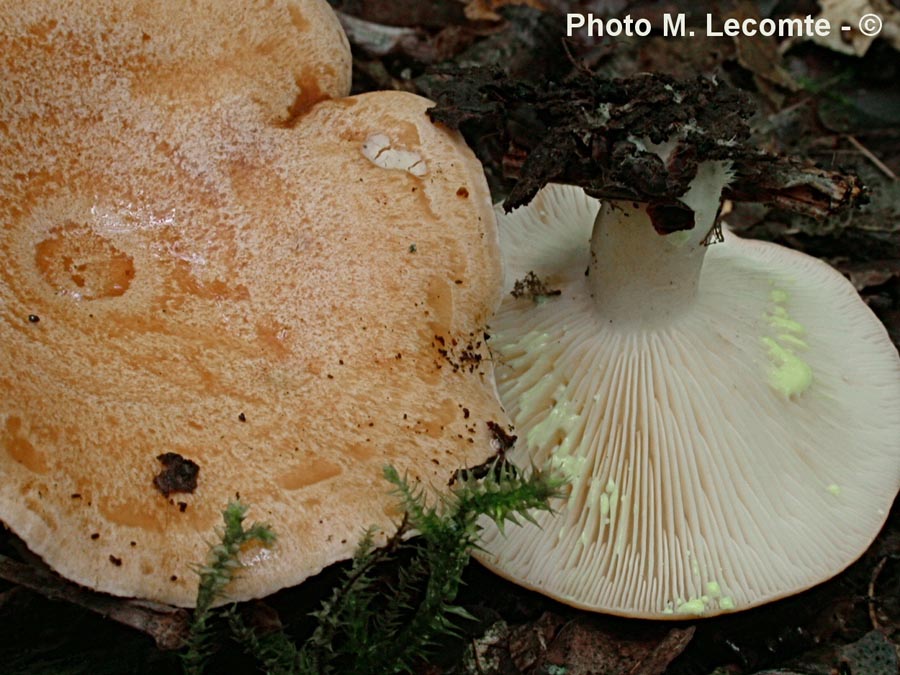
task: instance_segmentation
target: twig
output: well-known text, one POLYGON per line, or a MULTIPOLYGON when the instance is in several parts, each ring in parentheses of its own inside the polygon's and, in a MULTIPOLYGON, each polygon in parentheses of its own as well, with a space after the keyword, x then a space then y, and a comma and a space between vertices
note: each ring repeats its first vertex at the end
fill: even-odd
POLYGON ((481 666, 481 662, 478 654, 477 641, 473 636, 470 640, 475 668, 478 675, 483 675, 484 672, 481 666))
POLYGON ((863 145, 852 135, 847 135, 846 138, 853 146, 889 178, 895 182, 897 179, 897 175, 873 153, 863 145))
POLYGON ((180 648, 184 643, 187 632, 189 617, 187 610, 160 604, 120 598, 99 593, 79 586, 60 577, 50 570, 19 562, 0 554, 0 578, 31 590, 51 600, 63 600, 79 606, 145 633, 152 637, 160 649, 171 650, 180 648))
POLYGON ((881 626, 877 616, 875 596, 875 586, 878 578, 883 569, 889 557, 882 557, 873 570, 868 587, 868 610, 871 623, 875 630, 881 630, 881 626))
POLYGON ((774 160, 769 162, 738 164, 736 171, 743 174, 743 179, 726 188, 726 196, 737 201, 759 202, 817 218, 822 218, 839 213, 860 202, 864 192, 861 181, 855 176, 827 170, 785 159, 774 160))

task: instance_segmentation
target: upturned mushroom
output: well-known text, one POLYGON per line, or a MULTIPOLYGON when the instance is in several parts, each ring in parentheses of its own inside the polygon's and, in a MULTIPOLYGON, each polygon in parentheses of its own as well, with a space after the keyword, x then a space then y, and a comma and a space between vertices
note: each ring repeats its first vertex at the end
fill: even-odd
POLYGON ((417 480, 444 484, 454 468, 482 461, 492 452, 488 421, 508 422, 497 403, 482 328, 497 303, 500 274, 494 218, 481 166, 458 136, 429 122, 423 98, 396 92, 349 97, 350 55, 346 39, 325 0, 57 1, 0 5, 0 300, 0 519, 66 578, 105 592, 191 606, 197 584, 191 566, 202 559, 224 505, 238 495, 281 536, 275 548, 244 551, 245 571, 230 589, 231 599, 258 597, 295 583, 352 554, 364 527, 391 524, 393 501, 381 472, 388 462, 417 480))
POLYGON ((571 477, 570 489, 554 515, 536 514, 536 523, 500 532, 488 526, 480 561, 513 581, 577 607, 633 617, 679 619, 745 609, 801 591, 838 573, 861 555, 883 524, 900 483, 900 359, 883 326, 840 274, 823 262, 777 245, 742 239, 725 230, 724 241, 712 244, 722 188, 730 180, 727 162, 702 162, 681 203, 693 216, 694 228, 661 234, 666 224, 647 202, 593 200, 577 187, 549 185, 527 206, 499 216, 506 291, 511 291, 491 325, 499 393, 516 426, 519 441, 509 457, 519 465, 555 466, 571 477))

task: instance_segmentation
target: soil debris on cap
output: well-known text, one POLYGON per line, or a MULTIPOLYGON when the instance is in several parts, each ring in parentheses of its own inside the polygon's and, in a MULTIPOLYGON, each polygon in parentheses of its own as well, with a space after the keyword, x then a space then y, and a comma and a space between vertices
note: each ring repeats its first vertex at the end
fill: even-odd
POLYGON ((196 490, 200 466, 193 461, 173 452, 169 452, 156 456, 163 466, 162 471, 154 477, 153 484, 160 493, 167 497, 172 493, 192 493, 196 490))
POLYGON ((702 161, 730 161, 734 166, 734 178, 723 196, 732 200, 762 202, 815 217, 834 214, 866 200, 859 178, 825 170, 788 158, 778 157, 760 149, 751 137, 749 121, 755 110, 750 96, 745 92, 703 77, 680 80, 663 74, 647 73, 627 78, 612 79, 585 72, 562 81, 533 82, 507 77, 499 69, 444 66, 430 74, 425 89, 437 105, 428 111, 432 119, 460 130, 477 150, 488 137, 496 147, 508 148, 502 160, 505 176, 511 180, 504 206, 506 212, 528 203, 548 182, 581 186, 589 196, 605 199, 630 199, 664 206, 666 232, 692 228, 689 209, 678 199, 685 194, 702 161), (654 149, 678 137, 665 163, 654 149))

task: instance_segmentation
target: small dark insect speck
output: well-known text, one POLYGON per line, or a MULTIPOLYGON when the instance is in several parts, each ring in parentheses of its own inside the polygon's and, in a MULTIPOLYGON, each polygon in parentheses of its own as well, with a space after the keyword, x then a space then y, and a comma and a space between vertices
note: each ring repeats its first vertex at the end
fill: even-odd
POLYGON ((173 575, 170 577, 170 581, 174 582, 178 580, 178 579, 177 575, 173 575))
POLYGON ((37 323, 41 320, 39 316, 34 314, 30 314, 28 317, 28 321, 32 323, 37 323))
POLYGON ((183 513, 187 510, 188 504, 185 502, 178 502, 178 505, 179 511, 183 513))
POLYGON ((99 539, 100 535, 99 533, 92 533, 89 537, 93 540, 95 540, 99 539))
POLYGON ((113 555, 109 555, 109 559, 111 563, 118 567, 122 565, 122 559, 117 557, 113 555))
POLYGON ((244 412, 241 412, 238 416, 239 421, 244 422, 246 422, 246 416, 244 412))

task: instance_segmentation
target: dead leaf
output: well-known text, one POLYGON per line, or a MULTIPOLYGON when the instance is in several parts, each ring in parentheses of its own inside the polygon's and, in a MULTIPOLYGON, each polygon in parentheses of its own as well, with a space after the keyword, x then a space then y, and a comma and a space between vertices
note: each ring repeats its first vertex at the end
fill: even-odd
POLYGON ((810 38, 816 43, 838 52, 859 56, 863 56, 877 37, 883 38, 896 49, 900 50, 900 10, 896 9, 886 0, 818 0, 821 10, 819 17, 827 19, 831 26, 831 31, 825 37, 816 35, 810 38), (880 32, 875 35, 866 35, 859 29, 862 18, 873 14, 883 22, 880 32), (849 27, 848 31, 842 30, 843 26, 849 27))
POLYGON ((508 643, 510 636, 510 629, 505 621, 499 620, 488 627, 480 638, 472 640, 462 659, 462 673, 473 675, 518 675, 519 671, 513 663, 509 656, 508 643))
POLYGON ((449 59, 465 49, 475 40, 475 33, 464 26, 450 25, 433 34, 418 28, 409 28, 386 25, 365 20, 340 12, 335 12, 351 44, 369 56, 380 57, 397 54, 406 56, 422 64, 434 64, 449 59))
POLYGON ((351 43, 361 48, 371 55, 376 56, 384 56, 391 53, 402 50, 404 45, 422 40, 420 32, 415 29, 384 25, 368 21, 340 12, 336 12, 342 27, 351 43))
POLYGON ((428 29, 464 24, 466 20, 462 6, 459 0, 389 0, 333 0, 332 4, 335 10, 375 23, 391 26, 408 27, 428 29))
POLYGON ((535 675, 550 675, 564 668, 567 675, 662 675, 668 666, 687 646, 695 631, 694 627, 667 629, 659 624, 615 623, 592 617, 579 617, 566 624, 552 642, 534 670, 535 675))
POLYGON ((539 0, 468 0, 464 11, 467 18, 472 21, 487 21, 494 22, 499 21, 503 18, 498 12, 502 7, 512 5, 524 5, 542 11, 546 9, 539 0))
POLYGON ((900 278, 900 260, 892 259, 870 260, 848 264, 836 264, 837 268, 847 276, 858 292, 862 291, 868 288, 880 286, 895 278, 900 278))
POLYGON ((509 650, 511 658, 519 670, 525 672, 531 668, 542 658, 554 636, 565 621, 562 617, 551 612, 545 612, 537 621, 517 627, 511 632, 509 640, 509 650))
MULTIPOLYGON (((753 73, 757 88, 779 108, 784 96, 772 90, 771 84, 790 91, 797 91, 799 88, 790 75, 781 65, 781 57, 776 40, 772 37, 757 36, 751 37, 739 35, 735 39, 737 59, 741 66, 753 73)), ((739 20, 750 18, 760 20, 760 14, 756 5, 750 2, 743 2, 729 15, 739 20)))

